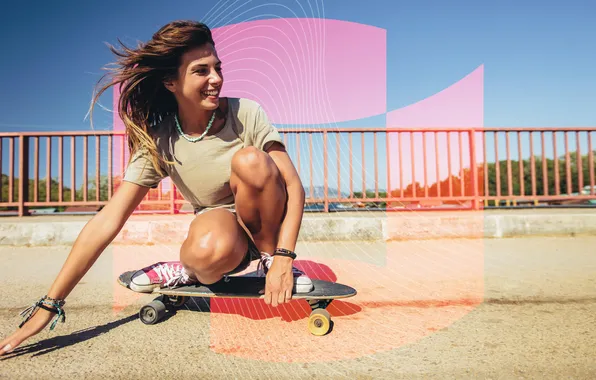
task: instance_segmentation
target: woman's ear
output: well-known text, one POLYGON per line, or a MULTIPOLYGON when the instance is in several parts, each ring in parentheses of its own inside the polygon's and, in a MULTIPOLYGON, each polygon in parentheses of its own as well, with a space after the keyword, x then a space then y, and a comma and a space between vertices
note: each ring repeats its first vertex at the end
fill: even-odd
POLYGON ((174 93, 176 89, 176 85, 174 81, 170 79, 167 79, 163 81, 163 83, 166 88, 167 89, 173 93, 174 93))

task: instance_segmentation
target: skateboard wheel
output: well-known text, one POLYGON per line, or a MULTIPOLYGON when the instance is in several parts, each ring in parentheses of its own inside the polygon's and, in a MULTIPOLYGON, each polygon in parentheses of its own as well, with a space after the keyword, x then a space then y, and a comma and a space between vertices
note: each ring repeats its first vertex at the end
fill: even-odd
POLYGON ((164 303, 160 301, 155 300, 150 303, 142 307, 139 313, 139 317, 144 324, 151 325, 156 323, 165 316, 166 312, 166 307, 164 303))
POLYGON ((328 333, 330 329, 331 323, 331 319, 329 314, 327 310, 323 309, 316 309, 311 312, 308 323, 308 328, 311 333, 316 336, 322 336, 328 333))

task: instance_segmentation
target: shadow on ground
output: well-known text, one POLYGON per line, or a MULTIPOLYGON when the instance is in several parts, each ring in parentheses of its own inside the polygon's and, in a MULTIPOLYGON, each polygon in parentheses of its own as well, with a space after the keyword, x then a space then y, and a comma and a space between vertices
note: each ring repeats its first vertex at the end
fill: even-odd
POLYGON ((23 355, 32 354, 33 357, 47 354, 57 350, 89 340, 106 333, 113 329, 121 326, 125 324, 138 319, 138 315, 134 314, 116 321, 110 322, 106 324, 75 332, 71 334, 52 338, 44 340, 21 347, 16 348, 13 352, 7 355, 0 360, 6 360, 23 355))

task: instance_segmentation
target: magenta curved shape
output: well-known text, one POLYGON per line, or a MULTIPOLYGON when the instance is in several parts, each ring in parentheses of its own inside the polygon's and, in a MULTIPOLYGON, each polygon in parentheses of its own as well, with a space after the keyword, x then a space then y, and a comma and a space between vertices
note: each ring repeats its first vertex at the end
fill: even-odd
POLYGON ((213 30, 217 51, 223 62, 225 82, 222 96, 249 98, 261 104, 273 123, 288 124, 318 124, 348 121, 386 113, 386 30, 377 27, 339 20, 299 18, 280 18, 239 23, 222 27, 213 30))
POLYGON ((397 110, 388 112, 386 117, 387 127, 408 127, 412 128, 431 127, 454 128, 470 128, 483 126, 484 114, 483 106, 484 102, 483 96, 484 66, 482 65, 457 82, 443 90, 425 99, 397 110))
MULTIPOLYGON (((386 125, 390 128, 417 128, 421 129, 430 128, 443 128, 453 131, 475 128, 481 131, 484 125, 484 66, 483 64, 462 79, 445 89, 429 97, 411 105, 386 113, 386 125)), ((424 187, 424 172, 425 158, 423 154, 423 139, 421 133, 417 133, 412 136, 406 133, 401 133, 401 185, 399 181, 400 175, 400 164, 398 138, 397 133, 390 133, 390 165, 391 189, 405 188, 414 181, 424 187), (410 139, 414 139, 414 153, 412 154, 410 139), (414 165, 414 170, 412 170, 412 160, 414 165)), ((429 187, 438 179, 445 180, 450 174, 459 176, 460 169, 459 138, 458 133, 451 133, 448 138, 444 132, 438 135, 427 133, 426 150, 427 183, 429 187), (439 168, 439 176, 436 170, 436 154, 438 154, 439 168), (439 149, 435 154, 435 135, 438 140, 439 149), (446 145, 449 139, 450 145, 450 155, 446 145), (451 171, 449 171, 449 158, 451 158, 451 171)), ((469 135, 465 132, 462 136, 462 165, 465 169, 470 167, 470 148, 469 135)), ((475 154, 477 162, 482 162, 482 135, 478 132, 475 136, 475 154)))
MULTIPOLYGON (((293 19, 280 18, 239 23, 212 29, 218 53, 223 62, 225 81, 222 96, 249 98, 261 104, 272 122, 280 124, 321 124, 348 121, 384 114, 386 110, 386 29, 340 20, 318 19, 293 19)), ((115 112, 114 117, 114 130, 121 132, 124 128, 122 122, 115 112)), ((114 88, 113 107, 117 109, 119 91, 114 88)))

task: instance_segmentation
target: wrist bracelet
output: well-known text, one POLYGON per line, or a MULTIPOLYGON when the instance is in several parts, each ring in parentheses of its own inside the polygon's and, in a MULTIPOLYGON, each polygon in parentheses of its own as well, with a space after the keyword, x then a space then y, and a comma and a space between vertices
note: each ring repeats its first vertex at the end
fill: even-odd
POLYGON ((65 300, 61 299, 55 299, 50 297, 46 295, 46 296, 43 297, 44 300, 47 300, 54 303, 60 305, 58 306, 63 306, 65 304, 65 300))
POLYGON ((278 248, 274 250, 273 256, 280 256, 289 257, 293 259, 296 259, 297 255, 293 252, 289 250, 281 248, 278 248))
POLYGON ((21 312, 20 315, 24 317, 24 319, 19 326, 20 329, 35 313, 40 308, 53 313, 57 314, 52 323, 49 330, 53 330, 59 320, 63 323, 65 322, 65 313, 63 309, 65 302, 64 300, 54 299, 46 295, 36 302, 31 306, 21 312))

